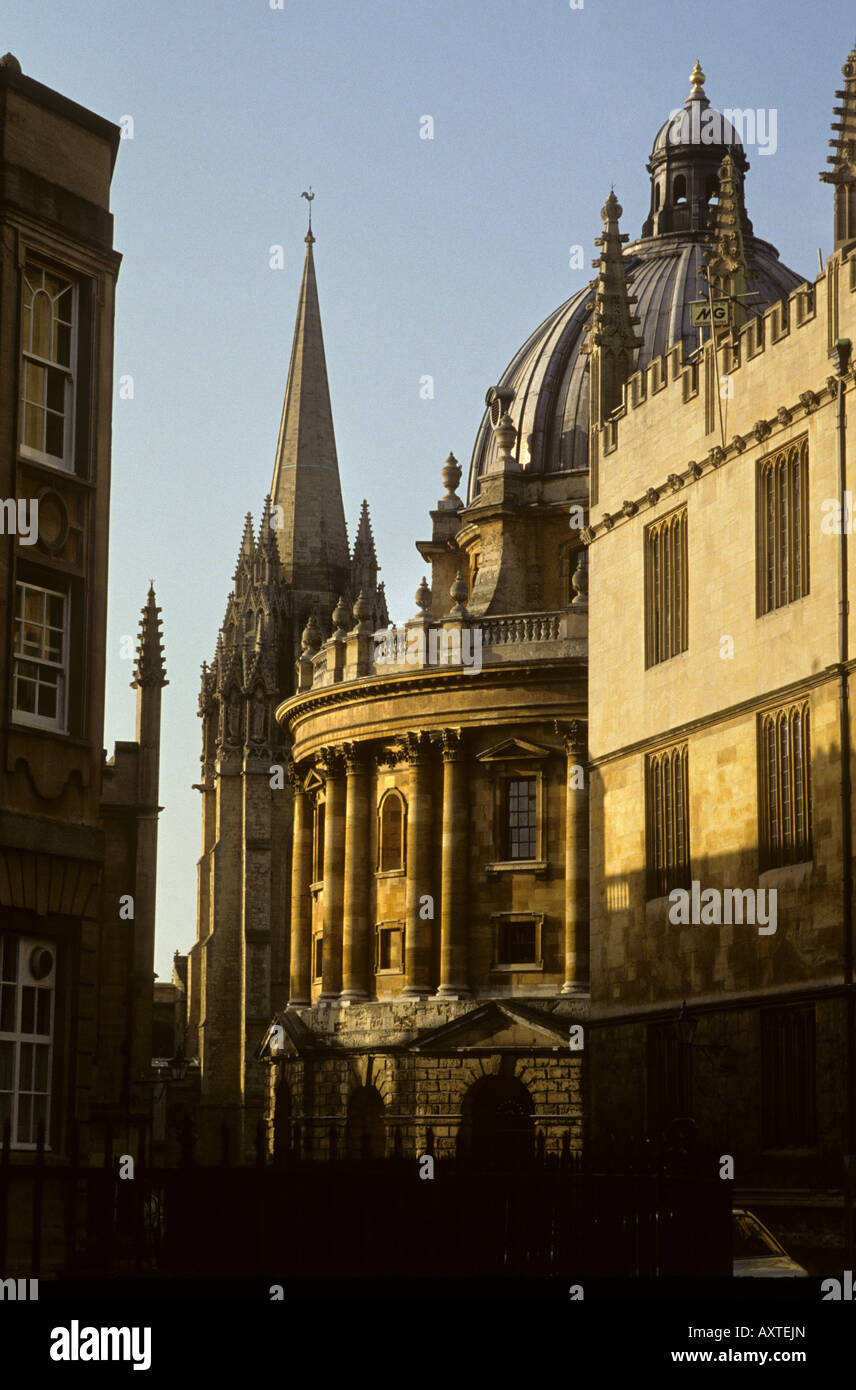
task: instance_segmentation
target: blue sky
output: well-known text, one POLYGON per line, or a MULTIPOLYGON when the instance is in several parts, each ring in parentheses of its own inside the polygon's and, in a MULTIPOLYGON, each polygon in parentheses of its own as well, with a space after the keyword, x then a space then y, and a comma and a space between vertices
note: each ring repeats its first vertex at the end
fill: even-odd
POLYGON ((313 185, 316 265, 342 481, 351 539, 363 496, 367 496, 393 619, 409 617, 424 566, 412 543, 431 534, 428 513, 442 493, 439 471, 450 448, 467 467, 487 390, 537 323, 588 280, 603 200, 612 183, 624 208, 623 229, 636 237, 649 207, 646 162, 655 132, 689 92, 688 73, 699 56, 713 105, 777 111, 777 148, 766 157, 750 147, 747 201, 756 234, 776 244, 784 261, 809 279, 832 246, 832 195, 816 177, 825 164, 834 90, 854 35, 838 3, 665 2, 522 0, 378 0, 360 5, 333 0, 194 0, 45 0, 6 0, 0 49, 14 52, 26 73, 112 120, 133 116, 134 139, 122 141, 113 186, 116 245, 123 255, 117 302, 106 745, 134 735, 131 663, 120 656, 121 637, 135 631, 150 577, 162 604, 169 685, 164 693, 157 963, 161 978, 169 978, 173 950, 193 944, 200 831, 198 684, 200 663, 213 655, 247 510, 257 516, 271 476, 303 257, 307 185, 313 185), (133 376, 134 400, 118 399, 118 378, 133 376), (569 269, 569 247, 584 246, 584 270, 569 269), (420 399, 420 378, 434 376, 434 399, 420 399), (284 247, 284 269, 269 268, 273 245, 284 247), (419 139, 423 116, 433 117, 434 139, 419 139))

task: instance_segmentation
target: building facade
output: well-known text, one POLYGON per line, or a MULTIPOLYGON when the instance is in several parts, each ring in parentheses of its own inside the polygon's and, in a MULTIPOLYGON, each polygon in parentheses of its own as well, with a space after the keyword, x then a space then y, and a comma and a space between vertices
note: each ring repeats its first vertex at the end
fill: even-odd
POLYGON ((266 1122, 274 1155, 589 1152, 600 1163, 679 1141, 733 1155, 743 1186, 840 1183, 852 1063, 850 810, 839 788, 849 761, 849 625, 838 622, 846 539, 821 530, 822 519, 847 506, 838 460, 851 371, 845 346, 852 310, 854 55, 849 56, 829 182, 835 186, 835 249, 818 279, 805 282, 755 230, 746 210, 748 159, 737 129, 710 105, 698 63, 685 104, 657 132, 648 164, 652 203, 640 237, 629 242, 614 192, 604 202, 596 278, 538 326, 487 396, 465 487, 454 455, 445 462, 413 618, 389 628, 370 576, 349 584, 310 241, 273 488, 258 539, 247 530, 215 664, 203 675, 205 846, 200 868, 200 934, 189 971, 190 1029, 199 1029, 203 1092, 266 1122), (669 917, 713 889, 756 920, 677 923, 669 917), (253 708, 253 681, 269 633, 268 678, 253 708), (316 434, 288 431, 305 395, 316 434), (256 776, 260 820, 247 801, 256 776))
MULTIPOLYGON (((118 745, 109 763, 103 751, 114 299, 120 257, 113 247, 110 184, 121 133, 118 127, 24 75, 9 53, 0 60, 0 481, 2 516, 0 550, 0 1138, 13 1169, 98 1160, 112 1147, 138 1155, 147 1148, 151 1113, 150 1071, 160 710, 164 671, 154 590, 143 611, 133 684, 137 692, 137 739, 118 745)), ((19 1223, 32 1221, 25 1200, 15 1204, 5 1255, 10 1259, 19 1223)))

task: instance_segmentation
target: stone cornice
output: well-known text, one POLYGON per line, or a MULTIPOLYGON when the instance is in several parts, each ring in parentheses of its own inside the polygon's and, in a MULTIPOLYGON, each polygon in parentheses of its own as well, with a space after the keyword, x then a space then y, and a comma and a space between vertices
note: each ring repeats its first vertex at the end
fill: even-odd
POLYGON ((545 684, 545 679, 566 680, 569 672, 587 670, 586 657, 575 657, 540 659, 536 662, 500 663, 484 668, 478 674, 469 674, 465 671, 436 668, 430 671, 420 671, 408 676, 369 676, 295 694, 278 706, 275 716, 280 726, 286 726, 293 716, 310 714, 325 708, 360 703, 373 698, 391 701, 396 696, 431 691, 435 693, 445 684, 445 688, 454 690, 484 688, 488 677, 488 687, 499 686, 504 689, 513 684, 545 684))
MULTIPOLYGON (((618 510, 604 513, 599 521, 590 524, 580 534, 584 545, 588 546, 618 525, 625 524, 642 509, 655 507, 663 499, 698 480, 703 474, 714 470, 751 447, 765 445, 779 433, 804 420, 816 409, 835 400, 837 393, 837 377, 830 375, 818 391, 803 391, 793 406, 779 406, 776 416, 756 421, 751 431, 743 435, 736 435, 724 446, 715 443, 701 461, 689 460, 681 474, 671 472, 663 482, 649 486, 635 499, 626 499, 618 510)), ((848 373, 851 384, 854 374, 848 373)))

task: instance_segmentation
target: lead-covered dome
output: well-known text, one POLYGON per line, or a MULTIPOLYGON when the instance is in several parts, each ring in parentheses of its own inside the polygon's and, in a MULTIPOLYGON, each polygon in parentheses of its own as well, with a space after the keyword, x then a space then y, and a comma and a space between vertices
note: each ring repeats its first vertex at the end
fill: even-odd
MULTIPOLYGON (((690 351, 699 345, 699 330, 690 325, 690 303, 705 293, 700 271, 709 247, 708 226, 710 199, 717 193, 717 172, 726 152, 731 155, 737 182, 747 260, 750 315, 762 313, 805 281, 781 262, 775 246, 754 236, 744 205, 743 182, 748 161, 733 124, 712 108, 703 90, 704 75, 697 63, 688 100, 658 130, 647 169, 651 177, 651 207, 639 240, 625 247, 623 253, 640 323, 637 330, 642 341, 634 360, 634 370, 643 369, 682 339, 690 351)), ((582 348, 595 281, 590 282, 547 317, 515 355, 497 384, 514 392, 510 411, 518 432, 513 454, 526 472, 551 473, 587 470, 589 426, 588 359, 582 348)), ((475 501, 481 476, 490 469, 496 454, 496 440, 486 412, 477 435, 469 475, 467 502, 475 501)))

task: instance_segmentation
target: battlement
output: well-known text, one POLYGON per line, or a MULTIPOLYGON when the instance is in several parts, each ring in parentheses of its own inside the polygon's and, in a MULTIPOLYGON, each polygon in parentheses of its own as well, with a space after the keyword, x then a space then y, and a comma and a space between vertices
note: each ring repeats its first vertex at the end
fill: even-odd
POLYGON ((621 515, 631 515, 652 493, 679 486, 754 444, 762 442, 835 394, 834 343, 839 336, 856 337, 856 254, 835 253, 812 285, 806 281, 785 298, 751 319, 715 346, 710 341, 689 354, 679 343, 629 378, 623 389, 621 404, 599 431, 596 453, 599 459, 598 508, 588 533, 592 539, 603 525, 608 530, 621 515))

